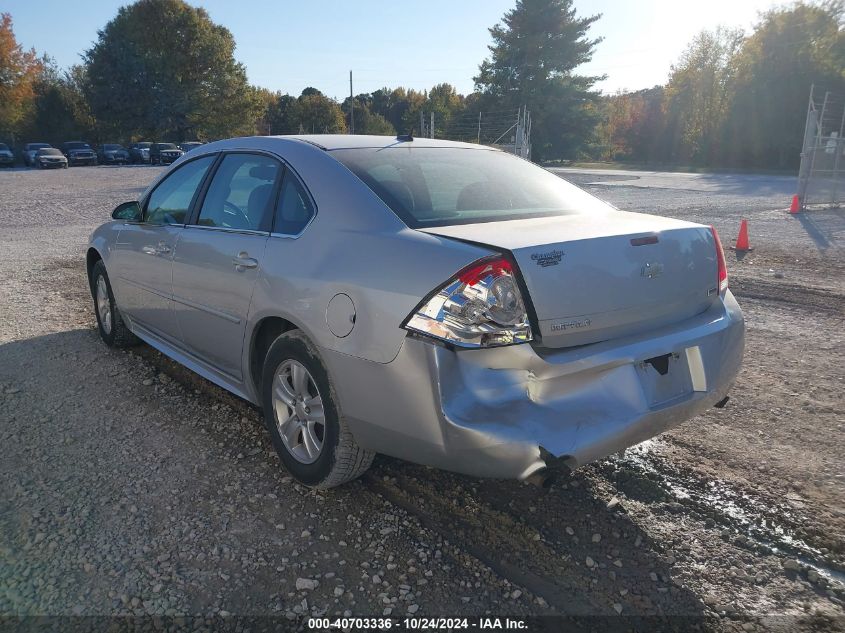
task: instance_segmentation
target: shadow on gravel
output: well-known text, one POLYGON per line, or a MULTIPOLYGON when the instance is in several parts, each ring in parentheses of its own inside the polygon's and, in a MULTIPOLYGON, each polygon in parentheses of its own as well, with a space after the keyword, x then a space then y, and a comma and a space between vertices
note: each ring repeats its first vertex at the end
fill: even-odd
POLYGON ((821 209, 808 211, 792 216, 796 217, 809 236, 820 250, 824 251, 831 247, 842 247, 841 240, 845 235, 845 209, 821 209))

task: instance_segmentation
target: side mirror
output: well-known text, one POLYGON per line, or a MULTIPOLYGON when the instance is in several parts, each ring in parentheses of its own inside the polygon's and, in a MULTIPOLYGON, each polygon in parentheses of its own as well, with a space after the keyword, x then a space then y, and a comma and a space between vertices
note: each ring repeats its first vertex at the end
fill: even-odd
POLYGON ((140 222, 142 218, 142 212, 139 203, 136 201, 130 201, 118 205, 111 214, 113 219, 129 221, 140 222))

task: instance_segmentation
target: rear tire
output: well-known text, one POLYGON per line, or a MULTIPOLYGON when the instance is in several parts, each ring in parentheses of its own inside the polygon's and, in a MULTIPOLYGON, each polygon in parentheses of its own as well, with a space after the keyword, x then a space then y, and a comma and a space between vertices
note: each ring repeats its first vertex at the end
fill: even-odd
POLYGON ((361 476, 372 463, 375 453, 365 450, 356 443, 344 419, 330 378, 314 346, 300 330, 293 330, 280 335, 269 349, 263 367, 261 393, 265 422, 278 455, 289 472, 300 482, 310 487, 324 489, 335 487, 361 476))
POLYGON ((99 259, 93 267, 90 276, 90 283, 94 305, 94 309, 100 336, 105 343, 111 347, 123 348, 135 345, 141 342, 128 328, 115 304, 112 288, 103 261, 99 259))

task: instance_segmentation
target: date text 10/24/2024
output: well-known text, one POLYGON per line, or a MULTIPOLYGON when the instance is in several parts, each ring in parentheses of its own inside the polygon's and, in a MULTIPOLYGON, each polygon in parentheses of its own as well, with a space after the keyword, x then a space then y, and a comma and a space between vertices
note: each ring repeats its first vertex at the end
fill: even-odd
POLYGON ((399 630, 511 630, 523 630, 527 628, 526 622, 520 619, 491 617, 469 618, 418 617, 393 619, 389 617, 375 618, 308 618, 308 628, 314 630, 326 630, 330 629, 349 630, 389 630, 395 628, 399 630))

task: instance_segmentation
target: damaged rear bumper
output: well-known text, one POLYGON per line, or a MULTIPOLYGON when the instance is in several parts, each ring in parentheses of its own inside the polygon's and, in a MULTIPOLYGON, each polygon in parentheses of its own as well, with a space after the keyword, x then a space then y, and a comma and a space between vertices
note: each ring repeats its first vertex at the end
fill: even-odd
POLYGON ((728 290, 724 298, 696 317, 646 334, 568 349, 538 350, 527 344, 489 349, 456 351, 408 337, 395 360, 384 365, 330 352, 323 352, 345 416, 358 443, 368 449, 411 461, 477 476, 524 479, 555 462, 574 468, 634 445, 689 419, 724 399, 740 368, 744 344, 744 321, 738 305, 728 290))

